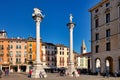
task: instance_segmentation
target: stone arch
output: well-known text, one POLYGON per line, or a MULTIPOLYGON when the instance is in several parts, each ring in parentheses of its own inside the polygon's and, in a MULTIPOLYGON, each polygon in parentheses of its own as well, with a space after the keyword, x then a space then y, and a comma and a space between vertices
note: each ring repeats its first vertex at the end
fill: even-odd
POLYGON ((113 58, 110 56, 109 56, 105 58, 105 64, 106 70, 108 70, 112 75, 113 71, 113 58))
POLYGON ((101 72, 101 59, 100 58, 96 58, 95 61, 95 66, 96 72, 101 72))
POLYGON ((119 55, 118 61, 118 65, 119 67, 118 68, 120 72, 120 57, 119 55))
POLYGON ((33 65, 33 62, 31 61, 28 62, 29 65, 33 65))

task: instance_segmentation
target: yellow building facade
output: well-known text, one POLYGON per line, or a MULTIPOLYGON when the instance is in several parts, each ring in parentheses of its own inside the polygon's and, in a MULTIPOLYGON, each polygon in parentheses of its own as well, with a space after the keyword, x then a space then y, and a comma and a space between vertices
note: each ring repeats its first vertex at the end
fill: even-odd
MULTIPOLYGON (((36 39, 31 37, 30 36, 27 40, 27 60, 28 64, 34 65, 33 64, 35 63, 36 59, 36 39)), ((42 58, 43 53, 42 52, 42 42, 40 42, 40 49, 41 53, 40 51, 40 57, 41 61, 43 61, 42 58)))

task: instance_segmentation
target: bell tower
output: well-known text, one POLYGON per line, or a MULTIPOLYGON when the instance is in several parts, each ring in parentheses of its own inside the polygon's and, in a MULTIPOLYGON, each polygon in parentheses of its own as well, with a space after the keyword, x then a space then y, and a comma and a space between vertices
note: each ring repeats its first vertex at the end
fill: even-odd
POLYGON ((7 38, 7 32, 5 30, 1 30, 0 33, 0 38, 7 38))
POLYGON ((82 55, 83 54, 87 52, 87 50, 84 40, 82 41, 81 50, 82 55))

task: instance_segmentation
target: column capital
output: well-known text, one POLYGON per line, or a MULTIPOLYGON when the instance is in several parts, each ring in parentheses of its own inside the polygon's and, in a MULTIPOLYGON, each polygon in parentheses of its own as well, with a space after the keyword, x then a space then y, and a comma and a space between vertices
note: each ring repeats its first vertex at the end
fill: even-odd
POLYGON ((69 29, 73 29, 76 24, 74 23, 68 23, 67 25, 69 29))
POLYGON ((35 22, 41 22, 43 18, 42 16, 38 16, 36 15, 31 17, 33 18, 35 22))

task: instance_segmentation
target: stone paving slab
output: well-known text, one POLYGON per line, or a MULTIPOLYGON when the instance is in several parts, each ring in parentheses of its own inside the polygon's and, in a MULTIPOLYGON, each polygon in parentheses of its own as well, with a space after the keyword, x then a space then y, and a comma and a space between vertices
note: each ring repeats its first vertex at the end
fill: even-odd
POLYGON ((4 74, 1 79, 0 77, 0 80, 120 80, 120 77, 114 78, 116 77, 103 78, 105 77, 99 76, 85 75, 80 75, 80 77, 72 77, 66 76, 62 77, 57 75, 59 74, 55 73, 50 73, 46 74, 49 76, 46 78, 40 78, 36 79, 32 78, 28 78, 26 73, 12 73, 8 76, 4 76, 4 74))

